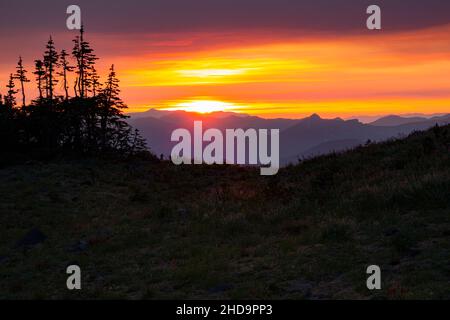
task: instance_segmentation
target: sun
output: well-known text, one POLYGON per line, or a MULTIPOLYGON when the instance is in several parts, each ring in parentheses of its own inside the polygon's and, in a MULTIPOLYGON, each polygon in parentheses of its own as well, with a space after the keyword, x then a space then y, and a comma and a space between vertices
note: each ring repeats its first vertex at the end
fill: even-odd
POLYGON ((187 70, 179 70, 178 73, 185 77, 195 77, 199 78, 218 77, 224 77, 238 75, 243 74, 250 69, 246 68, 246 69, 243 68, 241 69, 209 69, 187 70))
POLYGON ((205 113, 209 113, 221 111, 231 111, 237 109, 238 107, 237 105, 229 102, 225 102, 216 100, 187 100, 175 104, 171 107, 165 109, 172 110, 181 110, 189 112, 205 113))

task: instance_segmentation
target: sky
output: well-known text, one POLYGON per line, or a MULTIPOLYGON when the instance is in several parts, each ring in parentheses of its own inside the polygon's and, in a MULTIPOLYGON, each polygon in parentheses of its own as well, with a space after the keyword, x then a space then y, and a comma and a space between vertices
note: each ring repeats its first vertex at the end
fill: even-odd
MULTIPOLYGON (((70 50, 76 32, 66 29, 66 7, 72 3, 80 6, 87 39, 99 57, 98 68, 104 77, 109 65, 114 64, 121 82, 122 98, 133 112, 154 108, 199 111, 236 111, 268 117, 303 117, 316 112, 324 117, 342 117, 416 113, 450 113, 450 1, 442 0, 376 1, 354 0, 152 0, 85 1, 45 0, 38 1, 0 0, 0 92, 4 93, 9 73, 13 73, 19 54, 30 71, 35 60, 41 56, 48 38, 51 33, 58 49, 70 50), (380 5, 382 12, 382 30, 367 30, 366 25, 366 8, 372 4, 380 5)), ((37 94, 32 81, 26 88, 29 97, 37 94)))

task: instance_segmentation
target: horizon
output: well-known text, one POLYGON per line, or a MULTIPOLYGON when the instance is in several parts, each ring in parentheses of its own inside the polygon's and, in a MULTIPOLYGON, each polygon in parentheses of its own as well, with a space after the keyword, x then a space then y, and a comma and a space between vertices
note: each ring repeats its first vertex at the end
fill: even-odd
POLYGON ((170 113, 179 111, 203 117, 221 113, 226 114, 242 116, 254 116, 259 117, 263 119, 277 119, 296 120, 300 120, 314 116, 317 116, 322 119, 341 119, 346 121, 351 120, 357 120, 363 123, 368 124, 377 120, 388 117, 416 118, 414 117, 429 119, 435 117, 440 117, 450 115, 450 113, 446 112, 442 113, 415 113, 371 115, 355 115, 342 118, 343 117, 330 117, 324 116, 315 112, 302 117, 292 118, 294 117, 270 117, 251 114, 243 112, 230 111, 222 110, 201 112, 197 111, 193 111, 181 109, 173 109, 155 108, 151 107, 146 110, 134 112, 135 111, 126 112, 126 114, 131 116, 144 115, 147 113, 154 111, 159 112, 168 112, 170 113))

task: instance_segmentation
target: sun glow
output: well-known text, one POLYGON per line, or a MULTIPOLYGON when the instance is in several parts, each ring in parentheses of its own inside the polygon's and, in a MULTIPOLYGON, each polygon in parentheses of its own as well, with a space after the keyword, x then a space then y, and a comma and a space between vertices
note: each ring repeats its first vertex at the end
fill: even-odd
MULTIPOLYGON (((303 39, 292 37, 254 42, 245 41, 246 35, 239 41, 231 43, 216 43, 208 47, 190 47, 188 51, 179 52, 173 48, 151 55, 146 55, 139 59, 126 60, 125 69, 120 73, 124 96, 131 108, 146 110, 150 104, 158 108, 184 110, 206 113, 225 110, 269 117, 298 117, 314 113, 322 115, 338 116, 405 113, 448 113, 450 102, 450 61, 449 57, 450 47, 445 36, 450 30, 449 26, 429 29, 421 31, 381 34, 368 40, 366 35, 354 35, 330 38, 317 36, 303 39), (423 50, 425 42, 432 49, 423 50)), ((202 35, 205 39, 214 39, 214 33, 202 35)))
POLYGON ((169 110, 181 110, 190 112, 205 113, 209 113, 221 111, 231 111, 240 108, 240 107, 232 103, 214 100, 188 100, 181 102, 177 103, 172 106, 164 109, 169 110))
POLYGON ((244 73, 248 71, 250 69, 246 68, 248 69, 210 69, 188 70, 179 70, 178 73, 185 77, 197 77, 201 78, 214 77, 221 77, 239 75, 244 73))

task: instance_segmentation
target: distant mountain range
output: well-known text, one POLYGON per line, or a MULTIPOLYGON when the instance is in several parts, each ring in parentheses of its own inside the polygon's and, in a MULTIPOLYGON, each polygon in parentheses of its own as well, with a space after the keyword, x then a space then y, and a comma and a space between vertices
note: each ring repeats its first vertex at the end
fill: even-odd
POLYGON ((409 123, 409 119, 415 118, 428 119, 435 117, 441 117, 446 115, 449 113, 435 113, 431 114, 417 113, 409 113, 407 114, 401 114, 401 116, 397 115, 391 115, 387 116, 383 115, 366 115, 354 116, 347 118, 344 119, 347 120, 358 120, 363 123, 368 124, 372 123, 380 119, 390 117, 395 117, 406 118, 409 123))
POLYGON ((390 115, 379 119, 368 124, 370 124, 376 126, 395 126, 407 124, 416 123, 427 121, 439 121, 443 118, 448 117, 448 113, 447 115, 443 115, 430 117, 417 116, 407 117, 403 117, 395 115, 390 115))
POLYGON ((182 111, 162 111, 151 109, 145 112, 130 114, 129 122, 141 132, 153 152, 158 155, 162 154, 167 158, 175 144, 169 140, 174 129, 185 128, 192 131, 194 120, 203 120, 203 129, 216 128, 221 130, 241 128, 245 130, 249 128, 262 129, 280 129, 280 160, 282 164, 296 163, 298 159, 312 157, 329 153, 344 151, 365 143, 369 140, 376 142, 405 136, 416 130, 425 130, 437 124, 442 125, 450 123, 450 114, 429 118, 416 116, 412 117, 404 117, 393 115, 383 117, 370 123, 364 124, 357 120, 344 120, 340 118, 332 119, 322 119, 318 114, 302 119, 266 119, 254 116, 229 112, 216 112, 207 115, 182 111))

